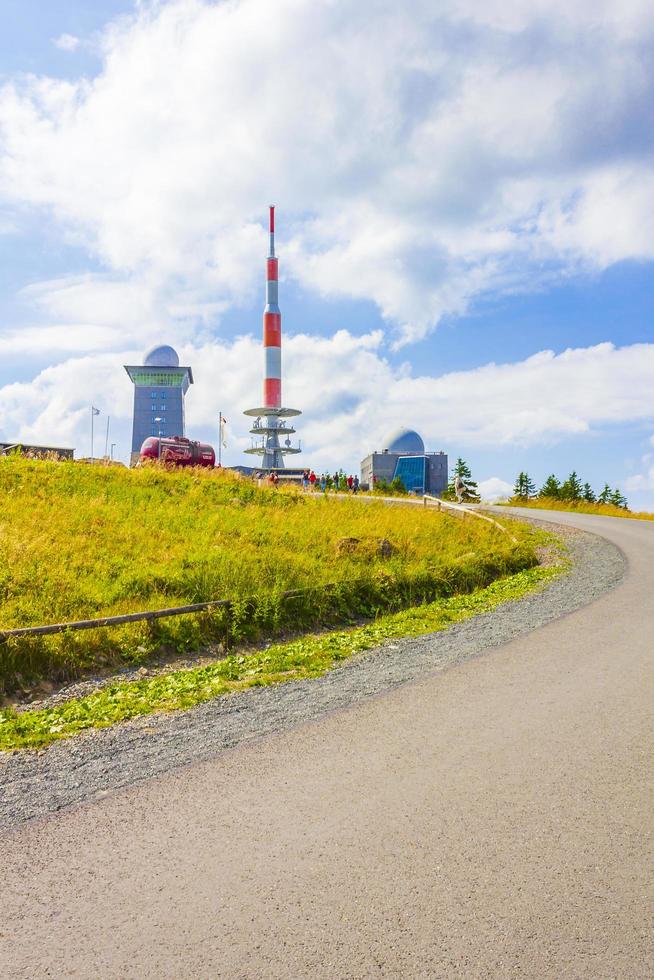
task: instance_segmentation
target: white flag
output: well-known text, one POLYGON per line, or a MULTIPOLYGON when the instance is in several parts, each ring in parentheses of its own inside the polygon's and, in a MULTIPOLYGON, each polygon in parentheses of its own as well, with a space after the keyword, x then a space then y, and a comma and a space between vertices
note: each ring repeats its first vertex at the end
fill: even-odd
POLYGON ((221 414, 220 419, 220 441, 223 447, 223 448, 227 448, 227 438, 226 427, 227 421, 221 414))

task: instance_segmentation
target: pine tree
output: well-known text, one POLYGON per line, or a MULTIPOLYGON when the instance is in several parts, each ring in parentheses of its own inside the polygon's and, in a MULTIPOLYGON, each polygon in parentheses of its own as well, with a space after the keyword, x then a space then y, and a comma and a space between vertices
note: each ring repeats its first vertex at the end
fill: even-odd
POLYGON ((612 492, 607 482, 598 497, 598 502, 602 504, 606 504, 611 502, 611 498, 612 492))
POLYGON ((464 501, 477 501, 480 499, 478 491, 478 486, 476 482, 472 480, 471 470, 465 460, 459 457, 456 461, 455 465, 452 471, 452 478, 448 485, 446 493, 442 494, 444 499, 456 500, 456 494, 454 484, 456 476, 460 477, 466 485, 466 492, 463 497, 464 501))
POLYGON ((513 496, 523 500, 527 500, 535 494, 535 485, 527 473, 521 471, 519 474, 514 486, 513 492, 513 496))
POLYGON ((623 495, 617 487, 611 493, 610 499, 610 503, 617 507, 624 509, 628 509, 627 503, 627 499, 623 495))
POLYGON ((458 476, 466 483, 471 480, 471 471, 466 461, 459 457, 456 462, 453 472, 453 476, 458 476))
POLYGON ((583 487, 575 471, 573 471, 560 487, 560 496, 562 500, 576 501, 582 498, 583 487))
POLYGON ((583 499, 587 502, 592 503, 596 503, 596 496, 588 482, 585 482, 583 489, 583 499))
POLYGON ((513 490, 513 496, 515 497, 522 498, 524 495, 524 480, 525 474, 521 471, 518 476, 515 482, 513 490))
POLYGON ((561 494, 561 486, 559 480, 552 473, 547 479, 539 491, 537 496, 555 499, 559 499, 561 494))

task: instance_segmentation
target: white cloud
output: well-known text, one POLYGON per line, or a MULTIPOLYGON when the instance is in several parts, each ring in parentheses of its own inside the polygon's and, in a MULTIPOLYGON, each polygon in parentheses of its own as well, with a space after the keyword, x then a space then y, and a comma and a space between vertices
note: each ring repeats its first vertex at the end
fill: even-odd
POLYGON ((76 353, 82 350, 91 351, 107 349, 116 345, 116 341, 122 339, 122 331, 92 324, 76 323, 45 327, 30 327, 12 330, 0 339, 0 351, 5 355, 20 353, 31 355, 39 355, 65 352, 76 353))
MULTIPOLYGON (((394 368, 383 358, 381 330, 359 338, 342 329, 329 338, 300 334, 286 338, 284 352, 284 403, 303 412, 296 425, 310 464, 321 468, 344 464, 352 468, 369 452, 381 446, 388 431, 404 424, 418 429, 430 450, 444 449, 454 458, 462 449, 549 444, 618 423, 641 423, 652 418, 651 380, 654 375, 654 343, 617 348, 610 344, 567 351, 559 355, 544 351, 518 363, 489 365, 436 378, 394 368)), ((63 440, 85 448, 88 428, 88 407, 93 401, 123 427, 122 443, 127 443, 133 389, 121 365, 138 362, 143 351, 128 348, 120 353, 102 353, 67 360, 38 374, 33 381, 0 387, 0 439, 30 439, 50 444, 63 440)), ((248 335, 230 342, 197 344, 183 340, 177 345, 182 362, 193 366, 195 382, 187 397, 187 431, 197 435, 214 432, 219 410, 229 419, 234 446, 242 449, 249 445, 248 424, 241 412, 260 401, 262 358, 260 341, 248 335)), ((502 487, 488 484, 489 494, 502 487)), ((233 449, 232 462, 240 461, 233 449)))
MULTIPOLYGON (((649 491, 654 491, 654 474, 653 453, 646 452, 640 459, 640 467, 642 471, 627 478, 624 483, 625 489, 630 492, 649 491)), ((649 444, 654 446, 654 435, 649 438, 649 444)))
MULTIPOLYGON (((0 199, 19 216, 25 204, 48 211, 71 241, 89 246, 119 282, 142 289, 152 305, 168 309, 173 293, 182 293, 181 310, 210 312, 241 300, 254 286, 258 270, 252 259, 264 251, 263 211, 269 200, 278 203, 288 269, 302 282, 327 294, 374 300, 401 342, 422 337, 447 313, 460 313, 480 294, 528 288, 580 269, 597 269, 626 258, 654 258, 654 181, 651 164, 654 129, 644 123, 654 98, 653 20, 650 5, 636 0, 505 2, 413 2, 410 17, 392 0, 353 5, 345 0, 241 0, 220 4, 202 0, 141 4, 136 14, 109 25, 101 39, 104 62, 98 77, 71 82, 32 76, 5 85, 0 92, 0 199)), ((72 46, 76 39, 64 34, 57 42, 72 46)))
POLYGON ((654 466, 650 466, 646 472, 629 477, 625 480, 624 484, 626 491, 635 491, 654 490, 654 466))
POLYGON ((56 47, 67 52, 74 52, 80 46, 81 42, 79 37, 67 33, 63 33, 53 40, 53 42, 56 47))
POLYGON ((483 501, 494 502, 500 500, 506 500, 512 495, 513 489, 513 485, 498 477, 492 477, 478 483, 478 488, 483 501))

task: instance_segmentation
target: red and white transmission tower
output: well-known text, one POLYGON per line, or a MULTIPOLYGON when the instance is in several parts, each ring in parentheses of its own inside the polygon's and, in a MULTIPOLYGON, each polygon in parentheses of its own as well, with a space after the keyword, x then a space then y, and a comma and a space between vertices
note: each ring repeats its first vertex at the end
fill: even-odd
POLYGON ((302 411, 282 407, 281 392, 281 314, 278 303, 278 261, 275 255, 274 242, 274 205, 269 210, 270 251, 267 259, 266 304, 263 317, 264 376, 263 389, 263 406, 245 411, 244 415, 257 417, 250 432, 254 438, 252 447, 244 451, 248 454, 262 456, 262 467, 267 470, 285 469, 284 456, 301 453, 301 446, 292 447, 290 436, 297 431, 285 421, 300 415, 302 411), (280 436, 286 437, 281 445, 280 436))

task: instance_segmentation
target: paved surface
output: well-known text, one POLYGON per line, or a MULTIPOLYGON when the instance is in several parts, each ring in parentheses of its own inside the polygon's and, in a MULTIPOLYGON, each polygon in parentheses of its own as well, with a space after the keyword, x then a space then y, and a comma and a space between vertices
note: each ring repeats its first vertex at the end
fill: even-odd
POLYGON ((556 514, 556 520, 599 532, 621 547, 630 564, 622 585, 595 603, 480 657, 293 730, 248 743, 217 757, 22 827, 1 842, 0 974, 4 977, 403 977, 651 978, 654 974, 652 947, 652 656, 654 641, 654 523, 556 514))

